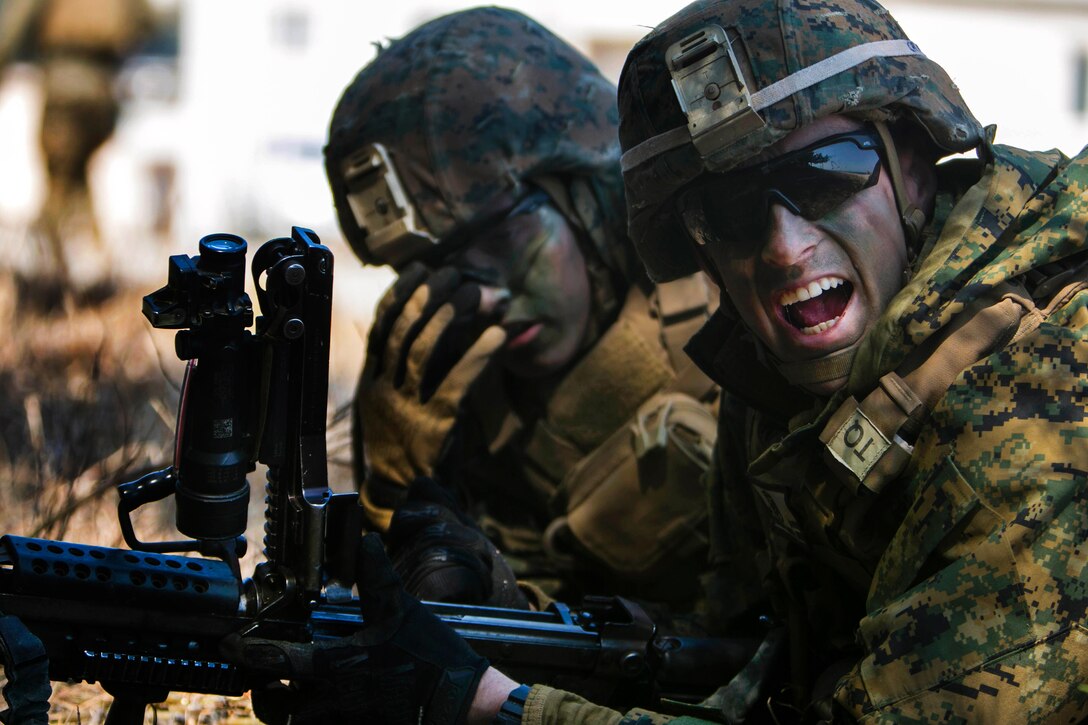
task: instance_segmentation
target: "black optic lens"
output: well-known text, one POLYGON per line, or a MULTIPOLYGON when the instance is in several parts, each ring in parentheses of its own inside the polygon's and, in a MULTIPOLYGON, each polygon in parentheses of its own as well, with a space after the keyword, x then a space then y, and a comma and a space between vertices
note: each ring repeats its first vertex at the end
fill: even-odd
POLYGON ((875 184, 879 178, 880 154, 876 148, 859 147, 853 138, 842 140, 813 150, 804 157, 800 157, 788 167, 784 167, 766 178, 767 188, 775 190, 792 201, 794 205, 806 219, 813 221, 823 217, 861 191, 875 184))
POLYGON ((721 174, 708 173, 702 176, 678 197, 678 210, 690 234, 699 243, 720 242, 740 247, 731 251, 745 255, 762 242, 771 204, 777 203, 811 221, 821 218, 879 179, 880 159, 879 140, 873 132, 858 131, 830 137, 808 147, 788 153, 757 166, 721 174))

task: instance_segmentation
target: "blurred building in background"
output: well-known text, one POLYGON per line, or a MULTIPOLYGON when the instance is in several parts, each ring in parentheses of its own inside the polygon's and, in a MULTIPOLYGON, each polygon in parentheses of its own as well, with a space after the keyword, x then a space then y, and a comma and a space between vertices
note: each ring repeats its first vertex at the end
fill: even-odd
MULTIPOLYGON (((165 254, 194 251, 198 237, 217 230, 241 234, 255 244, 287 233, 292 224, 313 227, 338 253, 338 307, 365 320, 390 276, 386 270, 363 270, 340 241, 320 158, 327 121, 342 89, 381 44, 432 17, 467 6, 450 0, 424 0, 385 4, 327 0, 256 0, 239 4, 204 0, 153 0, 158 27, 154 40, 126 65, 118 85, 126 103, 115 135, 95 161, 92 176, 100 225, 122 278, 157 281, 165 268, 165 254)), ((998 124, 998 141, 1029 148, 1057 147, 1072 155, 1088 140, 1088 0, 887 0, 886 5, 923 50, 946 68, 981 121, 998 124)), ((44 185, 34 140, 39 101, 33 69, 14 69, 0 88, 0 253, 7 258, 42 201, 44 185)), ((524 0, 507 4, 537 18, 592 56, 609 76, 617 77, 628 48, 652 27, 684 4, 645 0, 582 0, 577 4, 524 0)))

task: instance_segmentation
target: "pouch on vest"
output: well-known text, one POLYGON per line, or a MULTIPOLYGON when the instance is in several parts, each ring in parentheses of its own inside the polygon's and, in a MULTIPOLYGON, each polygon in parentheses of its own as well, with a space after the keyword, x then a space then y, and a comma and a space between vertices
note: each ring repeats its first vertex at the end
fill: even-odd
POLYGON ((563 533, 570 533, 587 552, 616 573, 639 581, 658 576, 663 566, 672 566, 706 546, 706 535, 700 531, 707 514, 703 476, 710 464, 717 423, 715 413, 702 403, 682 393, 662 392, 645 401, 630 424, 620 429, 567 473, 557 492, 558 501, 565 501, 565 514, 551 523, 544 539, 550 551, 563 533))

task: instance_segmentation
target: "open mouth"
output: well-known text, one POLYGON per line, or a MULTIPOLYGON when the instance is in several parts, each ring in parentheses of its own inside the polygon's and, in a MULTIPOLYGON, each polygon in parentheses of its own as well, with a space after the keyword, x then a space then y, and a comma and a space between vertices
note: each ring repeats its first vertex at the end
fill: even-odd
POLYGON ((821 333, 835 326, 841 318, 853 294, 853 286, 849 281, 835 277, 823 277, 808 284, 807 286, 788 291, 781 296, 779 303, 782 307, 785 319, 804 334, 813 335, 821 333))

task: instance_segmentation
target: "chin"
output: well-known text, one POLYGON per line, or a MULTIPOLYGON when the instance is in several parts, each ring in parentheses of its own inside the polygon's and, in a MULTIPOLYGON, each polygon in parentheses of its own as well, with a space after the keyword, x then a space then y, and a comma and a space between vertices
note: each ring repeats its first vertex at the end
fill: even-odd
POLYGON ((503 366, 507 373, 514 377, 527 380, 532 380, 545 378, 562 370, 566 366, 534 357, 526 360, 505 360, 503 366))

